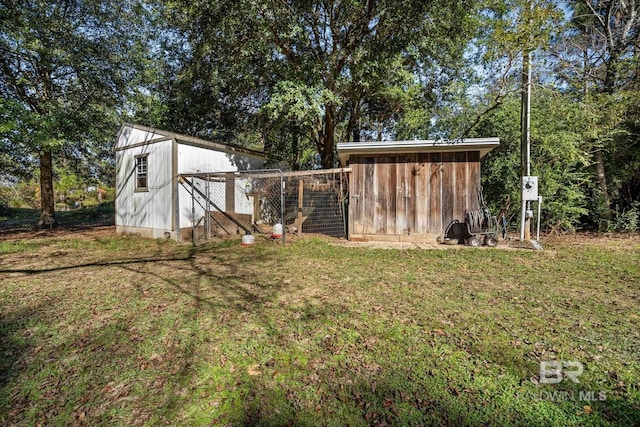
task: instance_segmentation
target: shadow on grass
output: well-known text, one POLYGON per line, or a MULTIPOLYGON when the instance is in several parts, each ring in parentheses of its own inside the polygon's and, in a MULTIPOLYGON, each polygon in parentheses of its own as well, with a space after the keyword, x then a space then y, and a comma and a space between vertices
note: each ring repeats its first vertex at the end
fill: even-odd
POLYGON ((331 378, 320 378, 318 382, 310 381, 295 393, 288 390, 274 390, 269 381, 250 380, 251 385, 245 396, 241 424, 247 426, 291 425, 356 425, 389 426, 415 425, 430 426, 520 426, 556 425, 595 426, 610 425, 631 427, 640 425, 640 412, 637 405, 619 395, 608 395, 605 401, 598 400, 598 392, 593 395, 587 390, 570 390, 547 387, 531 392, 488 389, 460 386, 455 378, 446 373, 413 372, 406 366, 396 366, 382 361, 379 371, 370 375, 360 375, 348 369, 331 378), (315 404, 300 406, 298 396, 315 395, 315 404))
MULTIPOLYGON (((274 253, 266 253, 249 250, 243 251, 241 257, 232 253, 232 259, 228 258, 226 243, 213 249, 209 247, 189 247, 188 256, 180 260, 187 261, 168 267, 173 271, 173 275, 159 273, 150 269, 139 270, 137 265, 121 266, 130 273, 138 273, 162 283, 191 302, 185 305, 182 322, 189 326, 181 332, 187 336, 196 337, 203 334, 198 328, 197 320, 204 317, 213 316, 225 327, 233 323, 241 324, 244 315, 263 317, 265 310, 264 304, 275 300, 280 293, 284 291, 282 283, 271 283, 267 286, 261 283, 258 277, 247 271, 247 265, 262 265, 276 261, 274 253), (221 253, 212 252, 218 249, 221 253)), ((176 415, 184 406, 194 403, 185 401, 185 392, 197 378, 202 355, 195 351, 183 351, 172 360, 171 374, 165 384, 163 399, 155 415, 155 419, 173 423, 177 422, 176 415)), ((136 283, 139 292, 144 292, 144 287, 136 283)), ((208 396, 200 396, 199 400, 207 400, 208 396)))
POLYGON ((49 267, 43 268, 10 268, 0 269, 0 273, 5 274, 15 274, 36 275, 48 273, 97 267, 125 267, 131 265, 164 262, 185 261, 189 259, 190 255, 186 257, 162 257, 140 258, 106 261, 99 261, 84 263, 49 267))
MULTIPOLYGON (((113 421, 132 423, 117 413, 131 409, 130 400, 134 389, 148 389, 163 396, 161 404, 154 407, 154 413, 143 407, 133 409, 135 417, 133 424, 142 424, 151 419, 170 420, 182 401, 183 390, 191 380, 202 355, 187 343, 189 339, 202 335, 196 320, 203 316, 215 316, 231 307, 235 313, 260 311, 265 298, 259 284, 254 284, 243 270, 242 262, 257 264, 267 262, 272 255, 249 250, 232 262, 220 255, 211 254, 212 247, 173 247, 172 253, 164 256, 102 260, 78 263, 71 257, 55 260, 65 264, 41 268, 1 268, 0 274, 12 276, 15 284, 16 275, 25 275, 25 283, 63 280, 69 274, 89 279, 94 274, 82 270, 118 269, 131 274, 130 284, 141 295, 148 291, 159 296, 161 306, 164 292, 158 283, 170 290, 169 295, 178 294, 187 302, 176 320, 186 325, 186 330, 165 333, 154 328, 163 328, 165 313, 162 308, 148 320, 154 327, 145 333, 138 332, 133 320, 138 313, 121 309, 116 319, 91 307, 70 307, 76 314, 99 319, 80 324, 63 333, 56 330, 56 324, 69 315, 63 311, 66 303, 83 304, 74 294, 73 289, 84 285, 71 282, 68 291, 61 290, 64 303, 58 304, 50 298, 46 286, 39 288, 47 302, 26 308, 1 307, 0 320, 0 415, 0 424, 24 423, 67 424, 91 419, 92 423, 108 425, 113 421), (149 355, 145 347, 158 346, 161 339, 169 341, 149 355), (218 263, 225 263, 225 270, 219 273, 214 266, 218 263), (123 371, 134 377, 133 381, 122 378, 123 371), (164 274, 153 269, 160 266, 164 274)), ((269 286, 269 296, 276 295, 280 290, 276 283, 269 286)), ((153 303, 149 297, 141 297, 143 303, 153 303)))

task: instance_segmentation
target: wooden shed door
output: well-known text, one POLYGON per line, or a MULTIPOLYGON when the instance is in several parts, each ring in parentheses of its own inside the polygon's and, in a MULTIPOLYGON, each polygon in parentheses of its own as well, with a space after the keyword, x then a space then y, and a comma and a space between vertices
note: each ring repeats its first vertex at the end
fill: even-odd
POLYGON ((415 199, 413 179, 413 155, 406 156, 372 157, 359 157, 351 162, 352 172, 350 190, 350 234, 359 236, 370 235, 389 235, 410 234, 413 227, 415 207, 415 199))

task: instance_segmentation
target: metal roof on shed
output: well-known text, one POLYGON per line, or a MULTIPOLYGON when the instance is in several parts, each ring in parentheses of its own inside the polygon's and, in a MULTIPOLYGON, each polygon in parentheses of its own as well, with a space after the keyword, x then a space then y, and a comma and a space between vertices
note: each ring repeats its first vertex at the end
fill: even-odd
POLYGON ((337 143, 337 149, 341 164, 346 165, 351 155, 368 155, 373 156, 387 154, 405 154, 418 153, 441 152, 479 151, 481 158, 498 146, 500 142, 499 138, 492 137, 490 138, 470 138, 451 140, 427 140, 393 141, 359 142, 337 143))
POLYGON ((233 154, 240 154, 261 159, 267 159, 267 154, 261 151, 254 150, 236 145, 225 143, 216 142, 173 132, 162 130, 147 126, 125 122, 122 126, 116 137, 114 145, 114 151, 121 151, 141 145, 147 145, 174 139, 180 144, 190 145, 207 149, 233 154), (117 145, 121 142, 121 136, 127 128, 140 130, 148 133, 150 138, 132 145, 126 144, 121 146, 117 145))

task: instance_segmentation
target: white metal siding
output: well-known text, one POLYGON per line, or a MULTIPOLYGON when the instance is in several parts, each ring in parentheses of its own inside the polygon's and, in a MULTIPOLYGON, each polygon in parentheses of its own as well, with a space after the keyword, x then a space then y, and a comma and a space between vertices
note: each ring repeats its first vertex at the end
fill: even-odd
POLYGON ((172 177, 171 173, 172 141, 168 140, 152 144, 123 150, 116 152, 116 195, 116 225, 145 228, 151 228, 166 231, 171 231, 171 223, 172 177), (148 191, 135 191, 135 155, 147 154, 148 168, 148 175, 147 179, 148 191))
POLYGON ((179 143, 178 148, 178 173, 220 172, 234 171, 239 169, 231 161, 234 155, 227 154, 222 152, 212 150, 179 143))
POLYGON ((125 126, 122 130, 116 143, 115 148, 122 148, 126 147, 143 142, 148 141, 155 139, 161 138, 165 135, 152 131, 148 130, 142 130, 134 128, 129 126, 125 126))
MULTIPOLYGON (((265 161, 237 154, 230 154, 179 143, 178 148, 178 169, 179 173, 227 172, 241 170, 261 169, 265 161)), ((192 215, 192 204, 189 192, 181 186, 180 191, 180 228, 192 227, 192 216, 194 217, 196 224, 204 215, 203 206, 207 207, 204 199, 195 192, 195 215, 192 215)), ((252 214, 253 210, 253 200, 247 200, 245 193, 245 181, 238 179, 235 185, 235 213, 252 214)), ((211 182, 209 186, 210 200, 222 209, 225 209, 226 196, 224 183, 211 182)), ((207 194, 205 182, 195 179, 194 184, 203 194, 207 194)), ((214 206, 210 209, 215 211, 214 206)))
MULTIPOLYGON (((199 190, 203 195, 207 195, 206 181, 189 177, 187 178, 195 186, 193 202, 191 195, 191 184, 180 185, 179 194, 180 228, 189 228, 201 221, 205 214, 205 209, 207 206, 206 200, 195 190, 199 190)), ((211 202, 223 209, 225 208, 225 183, 213 182, 209 184, 209 198, 211 202)), ((211 212, 216 210, 214 206, 209 205, 211 212)))
POLYGON ((253 214, 253 196, 247 196, 246 193, 247 186, 250 185, 250 181, 245 179, 235 179, 235 212, 242 214, 253 214))
MULTIPOLYGON (((219 210, 226 211, 226 182, 209 182, 207 189, 206 179, 187 177, 188 183, 180 186, 180 227, 185 228, 192 227, 193 223, 202 225, 202 221, 207 207, 213 212, 219 210), (191 196, 191 182, 193 182, 194 190, 193 192, 194 196, 193 202, 191 196), (205 198, 201 195, 208 195, 211 203, 207 204, 205 198)), ((247 196, 245 191, 246 185, 249 181, 245 179, 235 179, 234 196, 235 206, 234 213, 252 215, 253 213, 253 196, 247 196)))
MULTIPOLYGON (((205 201, 201 195, 195 194, 195 215, 192 214, 192 198, 188 190, 180 184, 178 197, 174 194, 172 185, 173 173, 172 165, 175 160, 177 173, 220 172, 259 169, 263 167, 264 160, 253 156, 247 156, 241 153, 233 154, 195 146, 177 142, 177 159, 173 159, 173 134, 151 129, 139 129, 134 126, 124 125, 115 144, 116 154, 116 226, 121 231, 131 230, 154 237, 162 237, 164 233, 172 231, 172 216, 179 211, 177 227, 187 228, 192 226, 192 215, 197 223, 204 215, 205 201), (135 156, 146 154, 148 163, 148 191, 136 191, 135 156), (152 140, 161 140, 152 144, 143 144, 152 140), (162 141, 163 136, 168 140, 162 141)), ((245 181, 238 178, 236 182, 235 199, 235 212, 252 214, 253 201, 245 195, 245 181)), ((211 201, 225 210, 226 187, 224 183, 210 183, 208 190, 211 201)), ((207 188, 203 181, 194 180, 194 184, 203 194, 207 194, 207 188)))

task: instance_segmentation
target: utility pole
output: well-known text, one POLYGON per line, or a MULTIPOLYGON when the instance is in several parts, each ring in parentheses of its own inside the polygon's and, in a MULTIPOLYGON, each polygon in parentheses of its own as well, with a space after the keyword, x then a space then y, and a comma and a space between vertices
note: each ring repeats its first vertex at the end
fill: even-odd
MULTIPOLYGON (((521 108, 521 216, 520 241, 527 241, 537 250, 543 249, 538 242, 539 236, 540 215, 542 199, 538 194, 538 176, 531 176, 530 114, 531 110, 532 68, 532 46, 531 33, 530 35, 529 42, 524 45, 523 54, 521 82, 522 86, 521 91, 522 97, 521 108), (537 219, 538 223, 536 240, 531 239, 531 223, 533 216, 531 201, 537 201, 538 205, 538 215, 537 219)), ((533 12, 533 2, 530 0, 527 3, 530 14, 533 12)), ((529 23, 531 26, 531 14, 529 16, 529 23)), ((524 16, 528 16, 525 11, 524 16)))
POLYGON ((522 79, 521 124, 521 203, 521 219, 520 240, 531 240, 531 230, 530 201, 526 200, 525 193, 526 189, 523 180, 531 174, 530 149, 530 117, 531 95, 531 82, 532 54, 528 47, 523 54, 522 79))

